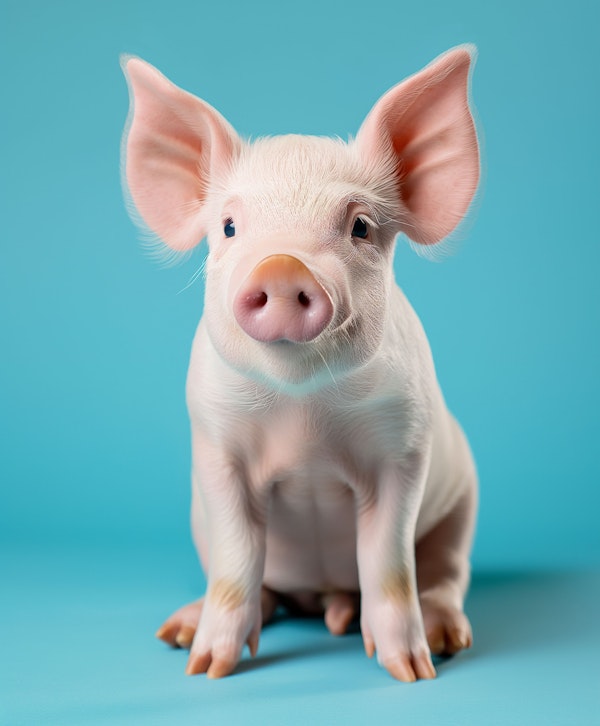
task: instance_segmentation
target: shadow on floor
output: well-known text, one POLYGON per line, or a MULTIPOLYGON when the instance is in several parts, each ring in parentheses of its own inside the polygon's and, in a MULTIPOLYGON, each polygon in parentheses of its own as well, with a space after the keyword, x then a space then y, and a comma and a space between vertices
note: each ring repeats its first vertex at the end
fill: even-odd
POLYGON ((472 624, 474 635, 473 656, 490 652, 510 652, 515 654, 519 651, 553 647, 580 639, 589 640, 598 639, 599 630, 594 612, 600 603, 600 576, 587 573, 544 573, 534 572, 508 573, 480 573, 474 575, 466 606, 466 610, 472 624))
MULTIPOLYGON (((474 647, 467 653, 461 654, 461 658, 475 660, 489 655, 531 653, 554 649, 566 644, 600 644, 600 629, 594 612, 600 601, 600 575, 585 573, 493 572, 495 573, 475 573, 465 607, 474 631, 474 647)), ((322 618, 299 618, 280 612, 267 629, 299 630, 296 636, 302 640, 301 631, 306 628, 306 636, 310 632, 309 642, 242 662, 235 671, 240 673, 280 662, 312 657, 318 649, 328 653, 345 650, 349 654, 363 649, 358 622, 353 623, 347 636, 340 638, 327 637, 322 618), (322 626, 324 636, 315 642, 315 635, 322 626)), ((454 659, 436 657, 434 661, 437 669, 443 669, 454 659)))

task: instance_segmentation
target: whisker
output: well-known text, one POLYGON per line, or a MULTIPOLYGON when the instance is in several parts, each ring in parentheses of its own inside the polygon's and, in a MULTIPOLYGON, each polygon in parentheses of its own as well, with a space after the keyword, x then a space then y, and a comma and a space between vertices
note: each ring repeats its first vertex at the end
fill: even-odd
POLYGON ((200 276, 205 276, 206 270, 206 257, 202 262, 198 268, 193 274, 188 282, 177 294, 178 295, 184 292, 189 288, 197 281, 200 276))
POLYGON ((320 351, 317 346, 316 350, 320 357, 332 380, 335 386, 338 393, 339 395, 339 387, 337 381, 334 376, 326 360, 321 351, 320 351))

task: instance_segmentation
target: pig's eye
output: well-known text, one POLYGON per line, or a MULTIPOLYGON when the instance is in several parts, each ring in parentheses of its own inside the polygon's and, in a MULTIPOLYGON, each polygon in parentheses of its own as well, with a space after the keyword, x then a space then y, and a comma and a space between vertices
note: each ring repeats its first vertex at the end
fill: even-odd
POLYGON ((352 237, 363 239, 367 239, 369 231, 368 225, 366 221, 360 217, 357 217, 354 223, 352 230, 352 237))
POLYGON ((227 238, 231 238, 235 236, 235 225, 232 219, 230 218, 225 221, 224 226, 224 233, 227 238))

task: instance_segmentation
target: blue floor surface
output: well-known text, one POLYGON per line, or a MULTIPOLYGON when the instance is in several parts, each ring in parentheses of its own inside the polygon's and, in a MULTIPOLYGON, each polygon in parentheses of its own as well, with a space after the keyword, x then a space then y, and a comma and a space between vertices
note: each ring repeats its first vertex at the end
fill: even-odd
POLYGON ((191 554, 173 551, 159 552, 149 550, 103 551, 93 548, 32 550, 5 547, 1 553, 0 725, 5 726, 70 726, 110 724, 228 725, 402 724, 435 726, 503 725, 586 726, 600 723, 600 573, 518 573, 475 574, 467 606, 475 634, 473 650, 438 664, 438 679, 409 685, 397 683, 364 655, 359 632, 340 638, 331 637, 320 620, 280 620, 263 630, 258 657, 251 662, 247 653, 234 676, 218 681, 184 675, 187 653, 169 648, 152 637, 165 615, 201 593, 202 584, 191 554))

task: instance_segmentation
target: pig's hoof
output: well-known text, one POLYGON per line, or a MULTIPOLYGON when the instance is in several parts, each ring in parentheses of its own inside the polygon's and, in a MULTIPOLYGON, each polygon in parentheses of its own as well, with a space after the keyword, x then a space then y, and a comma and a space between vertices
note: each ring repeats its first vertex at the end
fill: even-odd
POLYGON ((436 672, 428 652, 424 651, 414 655, 402 655, 382 663, 388 672, 397 680, 407 683, 411 683, 417 680, 430 680, 436 678, 436 672))
POLYGON ((231 674, 235 668, 238 662, 238 657, 229 657, 213 658, 211 653, 205 653, 201 654, 191 653, 186 668, 185 673, 188 675, 206 674, 208 678, 218 679, 231 674))
POLYGON ((367 656, 372 657, 377 651, 377 661, 395 679, 406 683, 434 679, 436 675, 426 640, 420 613, 414 602, 404 608, 398 607, 398 603, 388 600, 370 601, 363 598, 361 618, 361 630, 367 656))
POLYGON ((174 647, 188 648, 191 646, 199 621, 203 606, 204 599, 202 598, 194 602, 188 604, 179 609, 169 617, 156 633, 156 637, 174 647))
MULTIPOLYGON (((190 649, 198 626, 204 603, 204 598, 199 599, 182 607, 172 614, 156 632, 156 637, 174 647, 190 649)), ((278 600, 276 594, 264 586, 261 591, 261 608, 263 625, 270 621, 278 605, 278 600)), ((221 668, 214 667, 216 672, 220 672, 221 668)), ((251 652, 254 644, 250 644, 251 652)))
POLYGON ((432 654, 439 655, 453 655, 461 650, 472 647, 472 632, 470 624, 465 614, 459 609, 431 601, 424 597, 421 602, 424 625, 427 639, 432 654))
POLYGON ((351 623, 357 615, 359 607, 358 596, 342 592, 330 594, 323 596, 323 604, 325 611, 325 624, 332 635, 342 635, 346 633, 351 623))

